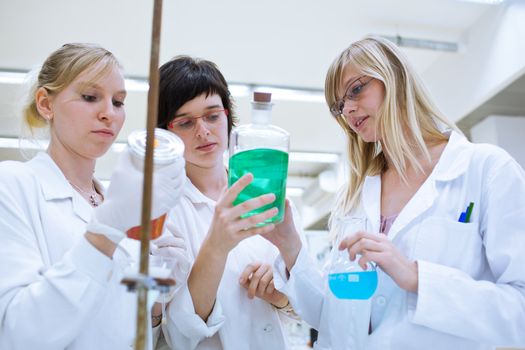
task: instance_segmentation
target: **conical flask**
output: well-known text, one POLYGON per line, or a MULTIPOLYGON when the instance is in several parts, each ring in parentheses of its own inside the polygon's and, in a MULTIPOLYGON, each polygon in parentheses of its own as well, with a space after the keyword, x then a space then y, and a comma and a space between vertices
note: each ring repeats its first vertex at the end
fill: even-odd
POLYGON ((338 247, 343 239, 360 231, 369 231, 367 224, 367 219, 363 217, 345 217, 334 221, 333 231, 335 229, 336 238, 333 250, 332 259, 328 269, 328 283, 331 291, 338 299, 354 299, 365 300, 370 298, 377 289, 378 277, 375 263, 367 263, 367 267, 365 271, 358 263, 360 255, 357 255, 355 260, 351 261, 347 250, 338 251, 338 247))
POLYGON ((254 92, 252 104, 252 123, 235 128, 231 134, 229 148, 229 187, 248 172, 253 174, 255 180, 242 191, 234 202, 235 205, 267 193, 274 193, 277 198, 274 202, 245 214, 242 218, 255 215, 273 207, 277 207, 279 211, 277 215, 257 225, 262 226, 271 223, 277 223, 282 222, 284 215, 284 208, 288 167, 289 149, 289 133, 281 128, 270 124, 271 120, 272 106, 270 93, 254 92))

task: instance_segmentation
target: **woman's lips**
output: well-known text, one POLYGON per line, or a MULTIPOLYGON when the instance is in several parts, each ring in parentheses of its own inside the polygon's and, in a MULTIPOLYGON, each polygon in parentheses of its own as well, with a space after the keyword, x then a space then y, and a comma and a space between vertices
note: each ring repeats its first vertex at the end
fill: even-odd
POLYGON ((208 143, 197 147, 197 150, 202 151, 210 151, 214 149, 217 144, 215 143, 208 143))
POLYGON ((108 129, 99 129, 101 130, 96 130, 92 132, 98 135, 108 137, 112 137, 114 136, 114 132, 112 130, 108 129))
POLYGON ((354 126, 356 130, 360 130, 364 125, 365 121, 368 119, 368 115, 367 117, 358 118, 354 124, 354 126))

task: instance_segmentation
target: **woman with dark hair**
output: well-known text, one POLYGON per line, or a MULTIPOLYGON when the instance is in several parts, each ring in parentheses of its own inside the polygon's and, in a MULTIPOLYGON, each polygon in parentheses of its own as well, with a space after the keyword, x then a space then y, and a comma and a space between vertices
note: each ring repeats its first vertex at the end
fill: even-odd
POLYGON ((227 148, 230 133, 235 121, 234 108, 226 81, 214 63, 181 55, 160 67, 160 88, 158 125, 175 133, 184 141, 187 178, 180 203, 168 214, 166 234, 183 238, 188 248, 189 259, 194 263, 185 285, 175 292, 167 311, 168 317, 164 332, 170 346, 175 349, 286 349, 286 341, 281 318, 290 312, 287 296, 274 289, 271 265, 278 253, 277 249, 260 235, 273 230, 274 224, 255 228, 256 224, 276 215, 278 209, 274 208, 242 220, 241 215, 274 201, 275 195, 267 194, 235 206, 231 205, 242 189, 251 182, 252 176, 248 174, 225 191, 228 181, 223 155, 227 148))

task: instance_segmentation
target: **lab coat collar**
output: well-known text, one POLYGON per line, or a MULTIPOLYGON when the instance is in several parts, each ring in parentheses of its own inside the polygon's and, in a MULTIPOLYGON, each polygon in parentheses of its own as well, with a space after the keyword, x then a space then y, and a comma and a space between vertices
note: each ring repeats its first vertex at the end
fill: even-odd
MULTIPOLYGON (((413 197, 401 211, 390 229, 388 236, 390 240, 393 240, 399 232, 425 211, 432 206, 438 194, 436 187, 436 181, 449 181, 455 179, 467 170, 470 157, 468 155, 470 147, 464 147, 469 144, 464 136, 456 132, 452 131, 450 134, 449 140, 437 164, 432 173, 413 197)), ((372 232, 379 232, 380 220, 381 180, 380 175, 366 177, 363 187, 362 198, 363 207, 370 222, 372 232)))
POLYGON ((395 220, 389 231, 388 236, 390 240, 394 240, 397 234, 411 223, 415 219, 421 215, 433 205, 438 195, 438 192, 434 181, 429 177, 405 206, 395 220))
MULTIPOLYGON (((397 233, 405 227, 415 218, 431 207, 434 201, 437 196, 437 192, 434 181, 427 179, 420 189, 401 211, 389 231, 388 237, 391 241, 396 237, 397 233)), ((381 179, 380 175, 366 177, 362 193, 362 204, 370 224, 368 228, 372 232, 379 232, 380 228, 380 212, 381 190, 381 179)))
POLYGON ((183 195, 187 197, 193 204, 207 204, 211 206, 215 206, 216 202, 203 194, 191 181, 187 176, 186 181, 183 190, 183 195))
POLYGON ((436 181, 450 181, 462 175, 468 168, 471 157, 469 155, 471 151, 470 142, 461 134, 455 131, 451 131, 448 144, 446 146, 431 176, 432 179, 436 181))
MULTIPOLYGON (((393 240, 397 233, 414 219, 430 207, 437 196, 437 191, 435 187, 434 181, 426 181, 415 196, 408 202, 394 222, 389 232, 388 237, 393 240)), ((368 229, 372 232, 380 232, 381 196, 381 175, 367 177, 364 182, 362 196, 362 205, 368 219, 369 223, 368 229)))
MULTIPOLYGON (((71 198, 73 206, 73 210, 84 222, 89 222, 92 214, 92 207, 79 195, 75 195, 74 190, 60 169, 48 154, 44 152, 40 152, 29 162, 30 166, 34 169, 36 174, 39 176, 43 195, 46 201, 51 201, 55 200, 71 198)), ((96 180, 95 185, 97 189, 102 190, 103 186, 96 180)))
POLYGON ((370 226, 369 229, 373 232, 379 232, 380 227, 381 187, 381 178, 380 174, 375 176, 366 176, 363 186, 362 197, 363 208, 365 212, 370 226))
POLYGON ((71 198, 73 195, 73 189, 60 169, 48 154, 44 152, 40 152, 29 162, 41 180, 41 185, 44 196, 47 201, 58 199, 71 198))
POLYGON ((391 227, 388 235, 391 240, 395 238, 397 234, 410 224, 413 220, 421 215, 433 205, 438 195, 438 191, 436 187, 436 182, 444 182, 453 180, 462 174, 467 170, 470 157, 467 156, 469 147, 464 147, 469 143, 464 136, 454 131, 449 131, 449 140, 432 172, 416 193, 401 211, 391 227))

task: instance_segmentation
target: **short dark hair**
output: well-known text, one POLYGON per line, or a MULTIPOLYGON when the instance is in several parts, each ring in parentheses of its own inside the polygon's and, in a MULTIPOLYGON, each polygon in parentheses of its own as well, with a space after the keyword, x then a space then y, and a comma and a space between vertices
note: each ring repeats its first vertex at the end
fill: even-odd
POLYGON ((237 120, 235 115, 233 100, 228 88, 227 82, 215 63, 210 61, 186 56, 177 56, 172 59, 161 66, 159 71, 160 73, 158 114, 157 127, 167 129, 168 123, 172 121, 177 110, 187 102, 203 94, 209 95, 216 94, 220 96, 224 108, 228 110, 228 137, 237 120))

